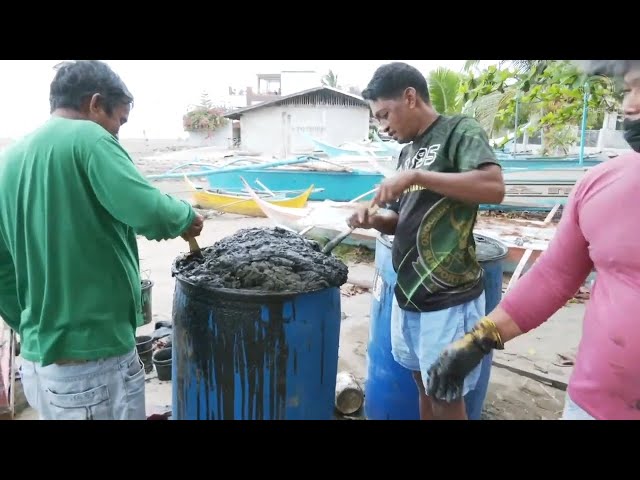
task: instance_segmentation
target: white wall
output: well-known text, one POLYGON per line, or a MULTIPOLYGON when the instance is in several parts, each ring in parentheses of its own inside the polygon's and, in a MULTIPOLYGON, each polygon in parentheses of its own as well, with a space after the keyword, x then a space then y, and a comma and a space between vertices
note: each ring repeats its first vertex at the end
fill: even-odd
POLYGON ((284 96, 317 87, 322 85, 321 79, 321 75, 316 72, 295 72, 283 71, 281 74, 281 81, 280 85, 281 91, 281 95, 284 96))
POLYGON ((187 145, 191 145, 195 147, 206 146, 213 146, 225 148, 231 148, 232 144, 232 132, 233 124, 231 120, 228 120, 226 125, 218 129, 211 134, 208 132, 199 132, 201 131, 188 132, 188 137, 186 141, 187 145))
POLYGON ((241 118, 241 137, 243 149, 259 152, 267 155, 288 156, 298 153, 310 152, 314 148, 312 143, 301 136, 302 132, 336 146, 346 142, 357 142, 365 140, 368 136, 369 120, 369 109, 365 107, 351 107, 329 106, 318 107, 284 106, 274 106, 246 113, 241 118))
POLYGON ((599 149, 605 149, 609 148, 616 149, 625 149, 630 148, 629 145, 624 138, 624 132, 620 130, 605 129, 601 129, 599 133, 598 140, 598 145, 599 149))

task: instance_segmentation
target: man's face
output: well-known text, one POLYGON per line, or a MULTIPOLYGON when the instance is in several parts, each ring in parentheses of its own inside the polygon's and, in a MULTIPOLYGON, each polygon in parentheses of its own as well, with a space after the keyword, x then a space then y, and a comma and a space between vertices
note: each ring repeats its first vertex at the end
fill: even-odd
POLYGON ((636 69, 628 72, 624 77, 624 96, 622 104, 625 118, 632 120, 636 120, 640 119, 640 69, 636 69))
POLYGON ((407 89, 401 98, 394 99, 378 99, 374 101, 368 101, 373 115, 378 120, 383 131, 400 143, 408 143, 414 139, 419 128, 416 128, 414 117, 416 102, 415 92, 411 89, 407 89))
POLYGON ((117 138, 119 133, 120 127, 126 123, 128 119, 131 107, 130 104, 119 104, 113 108, 111 115, 107 114, 103 107, 103 103, 99 101, 99 95, 94 95, 91 100, 89 107, 89 112, 88 119, 100 125, 111 134, 117 138))

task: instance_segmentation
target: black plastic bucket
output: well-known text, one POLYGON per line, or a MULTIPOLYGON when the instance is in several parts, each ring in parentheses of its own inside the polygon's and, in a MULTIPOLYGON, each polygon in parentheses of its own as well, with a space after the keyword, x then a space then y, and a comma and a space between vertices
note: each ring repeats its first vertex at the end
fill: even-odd
POLYGON ((152 319, 152 289, 154 282, 150 280, 141 280, 142 308, 142 313, 144 320, 144 325, 151 323, 152 319))
POLYGON ((168 381, 172 380, 172 348, 163 348, 154 352, 152 357, 154 365, 158 375, 158 379, 162 381, 168 381))
POLYGON ((136 348, 138 352, 138 353, 146 351, 152 348, 153 337, 147 335, 143 335, 141 336, 137 336, 136 339, 136 348))
POLYGON ((150 373, 153 369, 152 355, 153 351, 153 339, 151 336, 143 335, 136 337, 136 348, 139 356, 144 365, 145 373, 150 373))
POLYGON ((153 350, 154 349, 150 348, 148 350, 140 352, 138 352, 138 354, 140 358, 143 363, 146 375, 153 371, 154 366, 153 363, 152 358, 153 350))

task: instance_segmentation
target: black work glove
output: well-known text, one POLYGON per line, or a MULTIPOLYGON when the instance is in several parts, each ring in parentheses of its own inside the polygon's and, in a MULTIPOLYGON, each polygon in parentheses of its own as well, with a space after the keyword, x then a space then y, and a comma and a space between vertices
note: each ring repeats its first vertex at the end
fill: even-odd
POLYGON ((464 379, 482 360, 492 349, 503 349, 504 345, 494 323, 489 318, 485 318, 475 326, 473 330, 460 339, 448 346, 430 368, 428 374, 427 395, 441 401, 452 402, 458 400, 462 397, 464 379))

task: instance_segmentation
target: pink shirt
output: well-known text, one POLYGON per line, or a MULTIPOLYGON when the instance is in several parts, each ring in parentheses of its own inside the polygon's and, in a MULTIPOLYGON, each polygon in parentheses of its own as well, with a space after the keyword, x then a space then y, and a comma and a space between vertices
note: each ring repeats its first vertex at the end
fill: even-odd
POLYGON ((505 296, 501 305, 524 332, 537 327, 549 318, 571 298, 583 283, 594 266, 597 274, 584 317, 583 332, 568 389, 568 393, 573 401, 596 419, 640 419, 640 154, 633 152, 604 162, 590 169, 573 190, 553 240, 531 269, 517 281, 512 290, 505 296))

